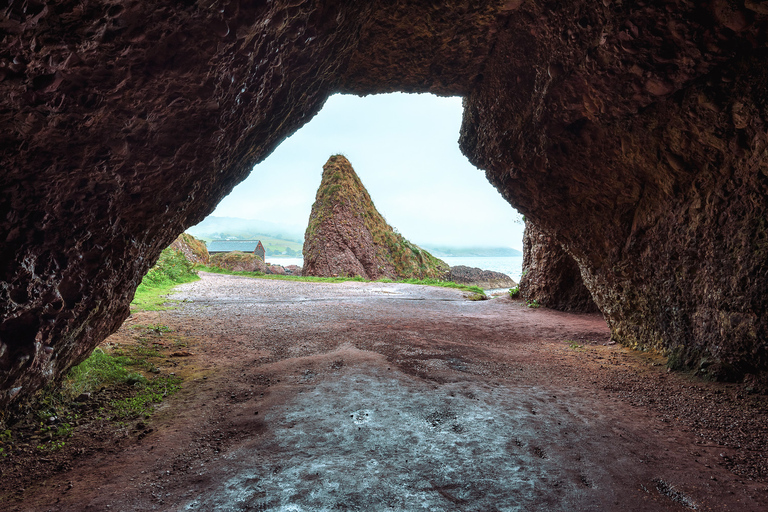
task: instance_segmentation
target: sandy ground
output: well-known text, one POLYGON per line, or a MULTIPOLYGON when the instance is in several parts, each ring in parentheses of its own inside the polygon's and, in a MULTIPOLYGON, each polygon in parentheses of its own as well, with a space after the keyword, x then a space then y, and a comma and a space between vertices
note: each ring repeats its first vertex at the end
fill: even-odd
POLYGON ((742 386, 707 383, 667 371, 660 357, 635 353, 609 343, 609 332, 600 315, 581 315, 529 308, 506 297, 470 302, 457 290, 397 284, 361 283, 326 284, 263 280, 204 274, 201 281, 181 286, 173 298, 182 301, 176 310, 136 314, 107 343, 120 343, 134 324, 163 323, 188 340, 191 355, 160 370, 186 376, 184 388, 161 405, 146 429, 128 436, 113 449, 94 451, 28 488, 8 509, 43 511, 142 511, 146 510, 211 511, 421 510, 438 511, 677 510, 768 511, 766 397, 746 394, 742 386))

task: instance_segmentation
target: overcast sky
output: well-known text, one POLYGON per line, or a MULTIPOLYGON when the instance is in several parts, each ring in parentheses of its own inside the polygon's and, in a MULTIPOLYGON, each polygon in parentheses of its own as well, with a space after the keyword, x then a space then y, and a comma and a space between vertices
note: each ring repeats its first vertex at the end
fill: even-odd
POLYGON ((415 244, 505 246, 522 250, 522 225, 520 216, 487 181, 483 172, 471 165, 461 153, 457 144, 461 122, 462 104, 460 97, 444 98, 431 95, 394 93, 364 97, 337 94, 329 98, 321 112, 299 131, 285 141, 219 204, 213 215, 280 222, 304 229, 321 179, 323 165, 332 154, 341 153, 347 157, 370 194, 376 207, 389 223, 415 244))

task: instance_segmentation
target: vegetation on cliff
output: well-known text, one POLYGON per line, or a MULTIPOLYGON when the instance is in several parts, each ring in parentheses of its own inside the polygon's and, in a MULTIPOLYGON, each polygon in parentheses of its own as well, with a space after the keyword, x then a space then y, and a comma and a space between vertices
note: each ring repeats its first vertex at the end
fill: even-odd
POLYGON ((377 279, 385 277, 393 279, 445 279, 450 266, 407 240, 390 226, 376 209, 370 196, 347 159, 341 155, 333 155, 323 167, 323 177, 313 205, 305 235, 304 249, 304 274, 321 276, 346 275, 351 276, 358 275, 367 279, 377 279))

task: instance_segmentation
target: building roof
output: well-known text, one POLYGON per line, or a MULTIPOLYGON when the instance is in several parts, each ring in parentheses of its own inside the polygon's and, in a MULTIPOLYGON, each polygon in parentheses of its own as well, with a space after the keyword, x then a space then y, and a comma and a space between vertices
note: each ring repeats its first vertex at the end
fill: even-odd
POLYGON ((260 240, 212 240, 208 245, 208 253, 224 252, 239 251, 249 253, 254 252, 257 246, 261 244, 260 240))

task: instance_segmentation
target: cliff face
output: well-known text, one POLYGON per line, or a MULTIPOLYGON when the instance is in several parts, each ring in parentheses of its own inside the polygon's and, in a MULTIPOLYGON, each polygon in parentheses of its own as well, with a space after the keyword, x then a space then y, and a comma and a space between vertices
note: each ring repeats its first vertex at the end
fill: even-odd
POLYGON ((0 242, 0 405, 34 391, 82 359, 125 319, 134 289, 159 254, 183 229, 200 221, 277 143, 313 117, 331 92, 373 93, 398 90, 464 95, 465 115, 460 144, 465 153, 513 205, 569 251, 618 342, 672 352, 679 363, 726 379, 768 371, 768 105, 767 40, 768 12, 763 3, 714 0, 709 2, 463 1, 425 6, 423 2, 205 1, 64 0, 57 2, 16 2, 0 11, 0 242))
POLYGON ((323 276, 358 276, 373 280, 385 277, 393 279, 422 278, 445 278, 449 269, 448 265, 408 241, 393 230, 375 208, 370 196, 347 159, 340 155, 331 156, 323 168, 323 175, 309 219, 303 250, 304 264, 302 275, 323 276))

